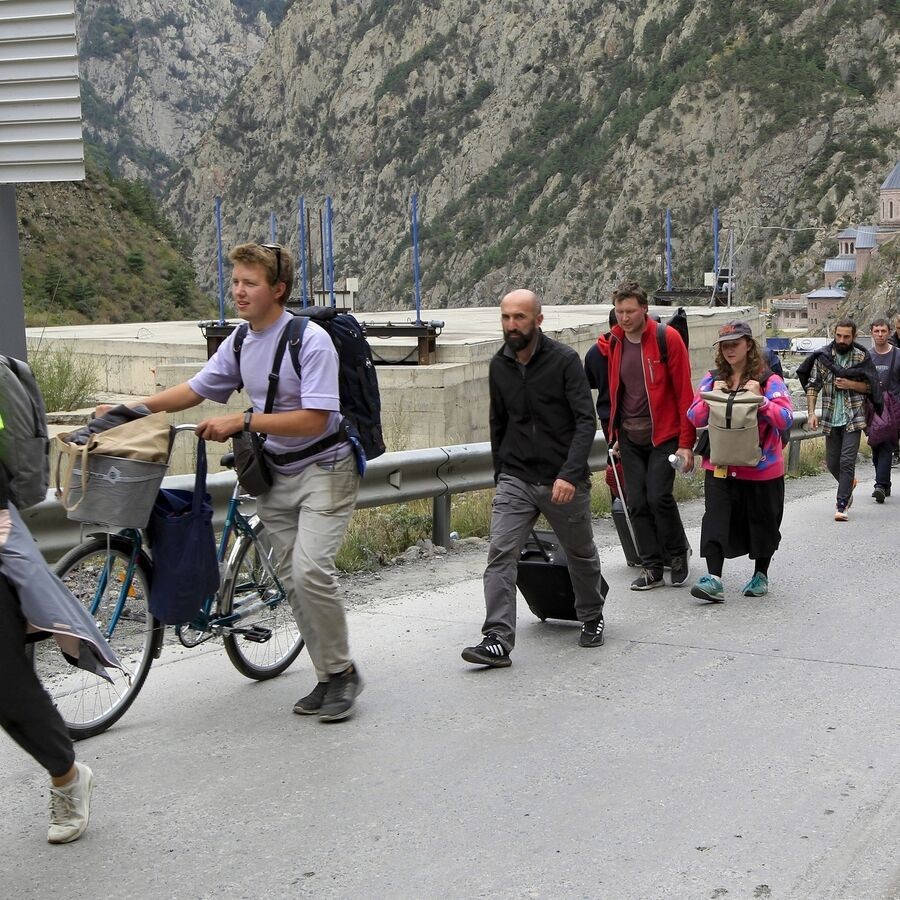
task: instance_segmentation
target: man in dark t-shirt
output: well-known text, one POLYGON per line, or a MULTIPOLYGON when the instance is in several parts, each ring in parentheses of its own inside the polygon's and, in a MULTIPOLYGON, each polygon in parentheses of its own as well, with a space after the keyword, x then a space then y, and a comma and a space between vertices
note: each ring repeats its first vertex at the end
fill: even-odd
MULTIPOLYGON (((894 400, 900 400, 900 349, 892 345, 889 339, 890 328, 886 319, 876 319, 871 326, 873 345, 869 352, 877 373, 885 403, 890 403, 886 395, 891 394, 894 400)), ((897 446, 896 440, 877 444, 871 444, 873 465, 875 469, 875 483, 872 496, 880 505, 891 493, 891 472, 892 456, 897 446)))

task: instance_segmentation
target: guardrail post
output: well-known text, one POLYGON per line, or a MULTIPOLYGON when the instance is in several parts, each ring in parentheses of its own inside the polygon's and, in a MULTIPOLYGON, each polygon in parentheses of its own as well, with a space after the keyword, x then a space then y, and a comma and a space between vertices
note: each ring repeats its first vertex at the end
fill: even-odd
POLYGON ((788 460, 788 470, 789 474, 796 474, 800 471, 801 449, 801 440, 797 439, 793 439, 789 441, 788 460))
POLYGON ((451 512, 451 496, 448 492, 433 498, 432 542, 436 545, 449 548, 450 544, 451 512))

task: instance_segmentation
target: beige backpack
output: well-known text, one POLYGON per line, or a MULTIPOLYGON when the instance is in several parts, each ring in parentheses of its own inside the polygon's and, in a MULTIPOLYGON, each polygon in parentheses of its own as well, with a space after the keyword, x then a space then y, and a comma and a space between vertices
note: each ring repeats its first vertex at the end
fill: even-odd
POLYGON ((738 466, 755 467, 762 457, 758 421, 758 408, 762 401, 762 397, 744 390, 734 392, 716 390, 701 392, 701 397, 707 402, 710 411, 709 422, 710 462, 717 466, 738 466))

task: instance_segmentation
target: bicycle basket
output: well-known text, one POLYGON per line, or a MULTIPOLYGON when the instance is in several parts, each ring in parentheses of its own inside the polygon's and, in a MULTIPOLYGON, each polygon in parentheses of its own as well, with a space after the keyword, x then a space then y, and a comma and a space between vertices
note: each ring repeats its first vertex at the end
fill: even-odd
POLYGON ((164 476, 168 468, 168 464, 93 454, 88 456, 89 463, 86 493, 82 496, 82 470, 78 467, 73 468, 68 500, 72 509, 67 510, 67 516, 71 520, 120 528, 144 528, 147 524, 164 476))

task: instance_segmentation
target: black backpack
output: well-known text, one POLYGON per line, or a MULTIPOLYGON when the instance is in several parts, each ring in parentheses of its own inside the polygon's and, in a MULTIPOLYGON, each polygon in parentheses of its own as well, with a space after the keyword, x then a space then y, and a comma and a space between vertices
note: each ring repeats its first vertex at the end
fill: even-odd
MULTIPOLYGON (((368 461, 376 458, 386 452, 381 423, 381 404, 376 372, 370 347, 361 324, 350 313, 339 313, 332 307, 311 306, 294 313, 295 318, 286 325, 288 348, 297 376, 301 379, 300 351, 306 326, 311 318, 327 332, 339 356, 339 391, 341 411, 345 419, 344 426, 350 437, 359 440, 368 461)), ((243 322, 236 331, 233 348, 239 365, 241 348, 250 326, 243 322)))
MULTIPOLYGON (((685 309, 683 307, 679 307, 666 324, 674 329, 679 333, 686 348, 689 348, 689 332, 688 321, 685 309)), ((660 344, 663 361, 667 361, 667 350, 663 349, 665 344, 664 337, 660 344)))

